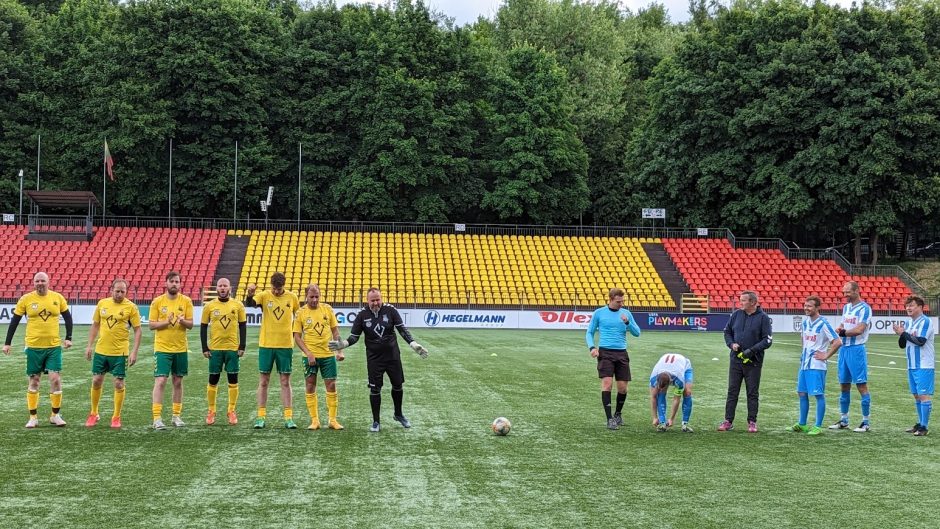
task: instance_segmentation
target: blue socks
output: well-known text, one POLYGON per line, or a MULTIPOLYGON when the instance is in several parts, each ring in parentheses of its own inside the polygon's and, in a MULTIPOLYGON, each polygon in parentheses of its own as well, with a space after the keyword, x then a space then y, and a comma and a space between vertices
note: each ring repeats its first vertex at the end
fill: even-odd
POLYGON ((816 421, 815 426, 822 427, 824 419, 826 408, 826 400, 824 395, 816 395, 816 421))
POLYGON ((861 396, 861 406, 863 421, 867 421, 869 417, 870 413, 871 397, 869 392, 861 396))
POLYGON ((682 413, 683 418, 682 420, 684 424, 689 422, 692 410, 693 400, 692 396, 683 396, 682 407, 682 413))
POLYGON ((799 419, 798 424, 802 425, 806 425, 809 409, 809 400, 807 394, 802 394, 804 395, 799 395, 799 419))
POLYGON ((840 395, 840 411, 843 418, 847 417, 849 412, 850 398, 850 391, 842 391, 840 395))
POLYGON ((918 401, 918 413, 920 418, 919 422, 924 428, 928 428, 929 417, 932 410, 932 401, 918 401))
POLYGON ((661 424, 665 424, 666 420, 666 410, 667 406, 666 401, 666 391, 660 391, 657 396, 657 405, 658 417, 661 424))

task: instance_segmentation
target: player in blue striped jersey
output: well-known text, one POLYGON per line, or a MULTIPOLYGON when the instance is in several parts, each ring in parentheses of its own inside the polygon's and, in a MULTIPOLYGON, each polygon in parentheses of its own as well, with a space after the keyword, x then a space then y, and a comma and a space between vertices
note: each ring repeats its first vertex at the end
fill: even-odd
POLYGON ((842 292, 846 302, 843 308, 842 321, 835 331, 842 339, 843 343, 838 360, 838 376, 841 387, 840 403, 841 419, 828 428, 833 429, 849 429, 849 413, 851 384, 855 384, 860 395, 862 416, 862 421, 859 427, 855 428, 854 432, 866 432, 870 430, 870 414, 871 398, 867 384, 867 354, 866 345, 871 325, 872 310, 870 306, 861 299, 859 284, 854 281, 849 281, 843 287, 842 292))
POLYGON ((694 432, 689 424, 693 402, 692 394, 693 378, 693 372, 691 361, 683 355, 675 353, 666 353, 659 360, 652 370, 650 381, 651 408, 653 425, 660 431, 665 431, 672 426, 679 406, 679 399, 682 398, 682 431, 688 433, 694 432), (667 399, 667 393, 670 385, 674 386, 673 401, 669 418, 666 417, 667 399))
POLYGON ((592 357, 597 359, 598 374, 601 381, 601 390, 602 402, 607 418, 607 427, 616 431, 623 423, 621 413, 626 399, 628 383, 631 379, 626 333, 628 332, 636 337, 640 337, 640 329, 629 310, 623 307, 624 291, 618 288, 610 289, 608 305, 595 310, 586 332, 586 342, 592 357), (615 412, 611 413, 611 390, 614 377, 616 378, 618 392, 615 412), (595 334, 598 330, 600 334, 599 345, 595 346, 595 334))
POLYGON ((910 388, 915 400, 918 417, 918 423, 906 431, 917 436, 925 436, 928 432, 929 417, 932 409, 932 395, 934 390, 935 368, 935 343, 936 328, 931 319, 924 314, 924 300, 920 296, 912 295, 905 300, 905 307, 910 319, 905 326, 894 324, 893 329, 899 336, 899 347, 904 348, 906 353, 910 388))
POLYGON ((797 390, 799 398, 799 421, 792 427, 793 431, 806 433, 810 435, 820 435, 825 414, 826 404, 824 392, 827 372, 827 360, 842 346, 842 341, 826 318, 820 315, 821 299, 817 296, 809 296, 804 303, 804 312, 807 317, 803 320, 801 329, 802 343, 802 351, 797 384, 797 390), (814 427, 807 427, 809 407, 809 394, 816 398, 816 418, 814 427))

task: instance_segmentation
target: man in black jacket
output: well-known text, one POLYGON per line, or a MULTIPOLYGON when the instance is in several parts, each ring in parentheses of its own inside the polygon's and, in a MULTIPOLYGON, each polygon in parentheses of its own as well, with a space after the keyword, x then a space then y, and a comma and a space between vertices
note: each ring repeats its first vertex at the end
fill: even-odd
POLYGON ((757 433, 757 419, 761 370, 764 358, 764 351, 772 345, 772 329, 770 317, 759 307, 757 294, 752 291, 743 291, 739 299, 740 309, 733 312, 724 332, 725 341, 730 351, 730 363, 725 415, 725 419, 718 428, 719 432, 732 430, 742 379, 746 387, 748 417, 748 432, 757 433))

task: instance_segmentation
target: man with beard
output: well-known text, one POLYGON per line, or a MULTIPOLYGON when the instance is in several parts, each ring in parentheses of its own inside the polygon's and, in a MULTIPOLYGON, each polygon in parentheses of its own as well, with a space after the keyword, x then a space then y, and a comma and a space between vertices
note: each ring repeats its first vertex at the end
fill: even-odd
POLYGON ((193 327, 193 302, 189 297, 180 293, 181 282, 180 273, 171 270, 166 276, 166 293, 153 300, 150 307, 149 328, 155 332, 154 351, 155 364, 154 373, 154 385, 152 397, 153 428, 157 430, 166 429, 162 419, 163 396, 167 380, 172 374, 172 425, 178 427, 186 426, 181 417, 183 390, 182 382, 188 371, 188 350, 187 331, 193 327))
POLYGON ((215 424, 217 394, 222 368, 226 371, 228 386, 228 395, 227 418, 230 425, 237 424, 236 406, 239 394, 238 378, 240 359, 244 354, 246 345, 246 312, 243 304, 239 301, 230 298, 231 284, 227 278, 220 278, 216 285, 217 298, 205 304, 202 311, 200 334, 203 354, 209 361, 209 378, 207 388, 207 396, 208 410, 206 418, 206 425, 215 424))

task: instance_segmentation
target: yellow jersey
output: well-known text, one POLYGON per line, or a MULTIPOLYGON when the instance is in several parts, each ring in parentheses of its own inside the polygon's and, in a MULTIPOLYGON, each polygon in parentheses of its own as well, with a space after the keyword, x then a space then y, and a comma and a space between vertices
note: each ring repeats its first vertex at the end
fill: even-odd
POLYGON ((58 293, 50 290, 43 296, 34 291, 30 292, 22 296, 18 301, 13 311, 15 315, 27 317, 25 345, 32 348, 53 348, 61 345, 59 326, 59 320, 61 313, 68 310, 68 306, 64 297, 58 293))
POLYGON ((141 324, 141 317, 138 307, 132 302, 126 298, 120 303, 115 303, 114 299, 110 297, 100 300, 97 304, 93 318, 93 322, 100 325, 98 341, 95 348, 95 352, 104 356, 127 356, 129 351, 129 327, 138 328, 141 324))
POLYGON ((254 294, 254 302, 262 309, 262 321, 259 339, 259 346, 267 348, 293 348, 293 339, 292 328, 293 316, 300 308, 297 296, 289 291, 285 291, 281 296, 276 296, 268 290, 254 294))
POLYGON ((300 333, 304 343, 313 354, 315 358, 325 358, 334 356, 333 352, 329 350, 328 343, 332 338, 332 330, 339 325, 330 304, 319 303, 317 309, 312 309, 305 303, 294 316, 293 333, 300 333))
POLYGON ((170 326, 155 331, 154 351, 166 353, 184 353, 188 351, 187 329, 178 322, 179 318, 192 319, 194 310, 191 298, 182 294, 178 294, 175 299, 170 299, 166 293, 151 301, 149 321, 171 321, 170 326))
POLYGON ((209 345, 210 350, 234 351, 238 350, 239 342, 239 324, 246 322, 246 311, 242 302, 230 298, 225 302, 215 299, 205 304, 202 312, 201 323, 208 325, 209 345))

